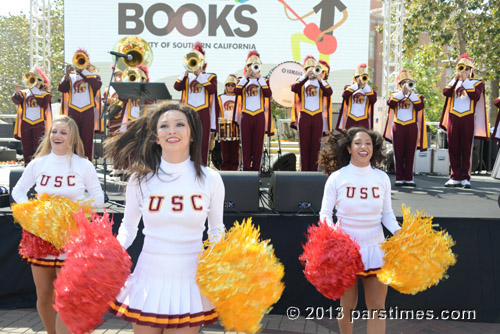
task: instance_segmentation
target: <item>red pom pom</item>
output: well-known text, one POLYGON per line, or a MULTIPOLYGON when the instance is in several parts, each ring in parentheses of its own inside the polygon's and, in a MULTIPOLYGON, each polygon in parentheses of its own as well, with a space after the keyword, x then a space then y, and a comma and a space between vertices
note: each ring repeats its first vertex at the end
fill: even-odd
POLYGON ((205 50, 204 52, 202 43, 198 41, 199 42, 196 42, 193 48, 193 50, 197 50, 198 51, 203 55, 205 55, 205 50))
POLYGON ((367 65, 364 63, 363 63, 359 65, 358 68, 367 68, 367 65))
POLYGON ((308 228, 307 242, 303 246, 304 252, 299 258, 304 267, 304 273, 306 278, 322 295, 333 300, 340 299, 346 290, 353 286, 357 279, 356 274, 364 270, 364 267, 359 250, 359 245, 351 239, 349 235, 342 230, 339 223, 334 226, 329 226, 325 220, 308 228))
POLYGON ((29 232, 23 229, 22 232, 22 238, 21 242, 19 246, 19 255, 27 257, 37 259, 49 256, 58 256, 60 253, 52 244, 29 232))
POLYGON ((85 54, 85 55, 89 60, 89 56, 86 50, 82 49, 79 49, 75 51, 75 55, 77 53, 81 53, 85 54))
POLYGON ((251 51, 250 51, 247 57, 247 61, 251 56, 256 56, 260 58, 260 55, 257 50, 253 50, 251 51))
POLYGON ((55 308, 70 331, 77 334, 89 332, 103 322, 103 316, 109 309, 108 305, 119 293, 130 273, 131 263, 129 255, 112 234, 112 225, 106 212, 102 217, 96 215, 92 216, 92 222, 88 221, 82 209, 74 215, 78 225, 78 231, 74 232, 64 249, 67 255, 64 266, 54 283, 55 289, 55 308))

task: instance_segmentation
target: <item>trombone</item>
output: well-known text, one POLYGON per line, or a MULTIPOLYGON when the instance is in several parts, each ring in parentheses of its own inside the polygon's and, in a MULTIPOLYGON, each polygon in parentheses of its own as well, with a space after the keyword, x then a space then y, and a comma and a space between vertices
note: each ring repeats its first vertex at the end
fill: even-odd
POLYGON ((199 51, 195 50, 193 50, 185 55, 183 59, 183 64, 185 68, 188 72, 195 72, 201 68, 203 68, 204 62, 204 57, 199 51))

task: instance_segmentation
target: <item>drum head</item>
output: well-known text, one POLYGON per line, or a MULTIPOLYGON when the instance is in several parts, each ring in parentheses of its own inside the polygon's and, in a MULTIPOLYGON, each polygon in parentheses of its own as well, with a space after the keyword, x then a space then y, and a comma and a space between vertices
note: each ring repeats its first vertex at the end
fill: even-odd
POLYGON ((272 98, 279 104, 284 107, 289 108, 293 107, 294 94, 291 90, 291 86, 303 75, 303 67, 299 62, 291 61, 287 61, 278 65, 271 70, 269 74, 269 84, 272 91, 272 98))

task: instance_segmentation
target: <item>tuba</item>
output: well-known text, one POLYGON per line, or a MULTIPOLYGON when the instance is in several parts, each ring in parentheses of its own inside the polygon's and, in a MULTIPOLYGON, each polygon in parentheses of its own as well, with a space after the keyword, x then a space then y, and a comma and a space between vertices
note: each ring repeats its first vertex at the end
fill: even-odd
POLYGON ((203 68, 204 62, 204 57, 199 51, 195 50, 193 50, 185 55, 183 59, 183 64, 185 68, 188 72, 196 72, 198 69, 203 68))
POLYGON ((152 49, 148 42, 141 38, 136 36, 129 36, 121 39, 114 45, 113 51, 133 56, 131 60, 124 58, 119 58, 117 64, 117 68, 123 71, 129 67, 135 67, 139 65, 143 64, 149 67, 153 60, 153 54, 152 49))

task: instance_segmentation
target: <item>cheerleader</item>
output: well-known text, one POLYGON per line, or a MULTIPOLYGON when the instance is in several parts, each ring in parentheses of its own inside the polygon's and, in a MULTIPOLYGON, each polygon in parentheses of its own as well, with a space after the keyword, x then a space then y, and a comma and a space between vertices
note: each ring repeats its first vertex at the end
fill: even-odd
MULTIPOLYGON (((391 186, 389 178, 386 173, 376 168, 382 164, 385 158, 382 150, 383 140, 381 136, 375 132, 361 128, 351 128, 336 135, 330 135, 327 147, 320 152, 319 164, 325 174, 330 174, 325 186, 320 215, 321 220, 325 219, 329 224, 333 224, 332 216, 334 207, 337 211, 336 215, 344 231, 358 242, 365 271, 359 274, 365 290, 365 302, 371 313, 385 308, 385 301, 387 293, 387 285, 381 283, 376 276, 376 271, 382 267, 384 254, 379 243, 385 239, 381 222, 394 234, 398 232, 400 228, 392 209, 391 198, 391 186)), ((343 308, 344 314, 348 315, 356 308, 358 297, 358 283, 344 292, 340 304, 343 308)), ((375 318, 368 320, 367 333, 385 333, 385 320, 375 318)), ((339 326, 341 333, 352 333, 353 327, 351 320, 348 316, 339 320, 339 326)))
POLYGON ((112 313, 133 323, 134 333, 161 333, 163 329, 186 333, 198 333, 199 327, 217 321, 218 316, 212 304, 200 293, 196 280, 196 269, 199 253, 202 248, 202 239, 205 223, 208 217, 208 236, 217 241, 224 230, 223 218, 224 185, 219 174, 202 165, 202 125, 197 112, 187 106, 165 103, 157 105, 155 110, 141 117, 124 132, 108 140, 105 145, 107 154, 118 168, 128 167, 132 175, 126 191, 126 207, 117 238, 124 248, 128 248, 134 241, 141 216, 144 223, 144 245, 135 269, 115 301, 110 304, 112 313), (128 156, 133 156, 133 164, 128 163, 128 156))
MULTIPOLYGON (((73 119, 67 116, 60 116, 55 119, 49 132, 46 133, 34 156, 34 160, 27 166, 12 192, 12 196, 15 202, 19 203, 28 202, 27 192, 35 185, 35 190, 38 194, 47 193, 51 195, 57 195, 66 197, 74 201, 88 199, 85 194, 86 190, 95 207, 100 206, 104 203, 104 197, 96 171, 91 162, 85 158, 83 142, 80 137, 77 125, 73 119)), ((63 254, 49 256, 42 258, 32 258, 24 256, 21 249, 20 253, 31 266, 37 294, 37 310, 48 334, 56 333, 63 333, 67 332, 66 326, 62 322, 53 308, 54 300, 54 288, 53 284, 57 274, 64 263, 65 255, 63 254)))

